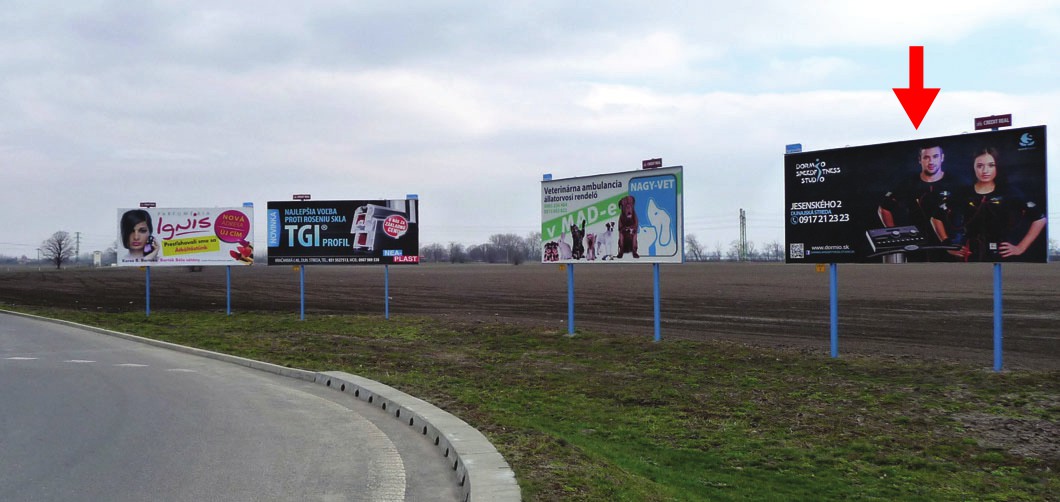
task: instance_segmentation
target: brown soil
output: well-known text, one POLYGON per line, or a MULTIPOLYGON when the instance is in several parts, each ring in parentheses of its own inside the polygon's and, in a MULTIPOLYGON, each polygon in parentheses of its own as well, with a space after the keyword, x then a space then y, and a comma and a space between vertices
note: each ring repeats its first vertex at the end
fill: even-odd
POLYGON ((1054 462, 1060 460, 1060 426, 1055 422, 1044 420, 1006 417, 984 413, 969 413, 956 416, 971 437, 975 437, 983 447, 1003 449, 1014 455, 1022 457, 1033 457, 1054 462))
MULTIPOLYGON (((962 361, 993 368, 993 270, 990 264, 909 264, 901 265, 842 265, 838 266, 839 355, 865 354, 962 361)), ((716 263, 661 266, 661 338, 719 339, 828 354, 829 350, 829 278, 811 265, 716 263)), ((567 273, 555 265, 528 264, 520 265, 427 265, 390 267, 390 312, 476 320, 494 319, 566 330, 567 323, 567 273)), ((1060 308, 1060 265, 1005 264, 1004 269, 1004 368, 1060 370, 1060 308)), ((74 269, 59 272, 22 268, 0 269, 0 303, 117 311, 144 310, 144 272, 134 268, 74 269)), ((603 330, 637 336, 653 337, 653 298, 651 265, 576 265, 576 328, 603 330)), ((306 268, 306 313, 384 314, 384 269, 380 267, 316 267, 306 268)), ((151 309, 225 311, 225 269, 216 267, 193 273, 183 268, 152 268, 151 309)), ((299 273, 291 266, 257 266, 232 268, 234 311, 299 311, 299 273)))

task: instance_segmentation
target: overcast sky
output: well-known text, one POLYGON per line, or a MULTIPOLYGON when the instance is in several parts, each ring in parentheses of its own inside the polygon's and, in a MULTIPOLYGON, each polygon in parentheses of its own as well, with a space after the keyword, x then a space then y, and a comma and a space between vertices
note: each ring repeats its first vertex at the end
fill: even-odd
MULTIPOLYGON (((309 192, 314 200, 421 197, 421 243, 482 243, 493 233, 527 234, 541 228, 540 179, 545 172, 560 178, 638 169, 642 159, 662 157, 665 165, 685 165, 686 230, 711 249, 737 239, 739 208, 747 211, 749 239, 760 246, 783 237, 783 145, 797 142, 812 150, 957 134, 973 130, 973 117, 1011 113, 1016 126, 1049 125, 1050 164, 1054 165, 1060 101, 1060 3, 1039 1, 633 2, 340 1, 156 2, 13 0, 0 9, 0 254, 34 257, 41 242, 55 231, 81 232, 81 252, 113 247, 117 238, 116 209, 154 200, 160 207, 257 206, 257 243, 263 247, 265 203, 309 192), (915 130, 890 89, 908 86, 908 46, 925 45, 925 85, 943 88, 919 130, 915 130)), ((1060 208, 1060 176, 1050 176, 1051 207, 1060 208)), ((1056 230, 1060 209, 1050 209, 1050 227, 1056 230)))

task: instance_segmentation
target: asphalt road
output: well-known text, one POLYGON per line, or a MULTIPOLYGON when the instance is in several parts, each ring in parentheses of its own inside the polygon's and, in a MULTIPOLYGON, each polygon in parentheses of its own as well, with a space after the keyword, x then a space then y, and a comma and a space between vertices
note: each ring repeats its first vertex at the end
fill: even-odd
POLYGON ((339 501, 458 500, 460 495, 451 469, 428 441, 379 410, 354 398, 319 386, 230 364, 63 326, 0 314, 0 499, 7 501, 99 500, 120 501, 223 500, 227 501, 304 500, 339 501))

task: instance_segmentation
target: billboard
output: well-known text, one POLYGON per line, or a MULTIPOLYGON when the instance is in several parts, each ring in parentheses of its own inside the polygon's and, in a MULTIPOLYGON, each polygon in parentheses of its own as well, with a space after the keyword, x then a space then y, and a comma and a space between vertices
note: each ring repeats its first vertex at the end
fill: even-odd
POLYGON ((787 263, 969 262, 1043 262, 1047 261, 1046 126, 1031 127, 791 154, 784 161, 787 263))
POLYGON ((253 263, 253 207, 189 208, 151 208, 117 209, 118 241, 122 247, 118 251, 118 266, 176 266, 249 265, 253 263))
POLYGON ((682 167, 672 167, 546 181, 542 181, 542 261, 565 263, 683 263, 683 228, 682 167))
POLYGON ((375 264, 419 264, 418 213, 418 199, 398 199, 393 200, 307 201, 270 201, 267 206, 268 252, 268 264, 323 265, 375 264))

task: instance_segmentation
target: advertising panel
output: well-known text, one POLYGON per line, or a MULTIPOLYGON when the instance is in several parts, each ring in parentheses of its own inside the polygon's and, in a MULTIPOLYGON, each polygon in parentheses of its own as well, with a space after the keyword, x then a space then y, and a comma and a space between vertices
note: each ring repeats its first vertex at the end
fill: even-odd
POLYGON ((394 200, 313 201, 274 201, 267 204, 268 264, 322 265, 393 264, 419 264, 418 233, 418 199, 398 199, 394 200))
POLYGON ((151 208, 117 209, 119 243, 123 246, 118 251, 118 266, 178 266, 249 265, 253 263, 253 207, 191 208, 151 208))
POLYGON ((786 262, 795 263, 974 262, 1047 262, 1046 126, 1031 127, 785 155, 786 262))
POLYGON ((542 181, 542 261, 564 263, 683 263, 683 230, 682 167, 673 167, 553 180, 542 181))

